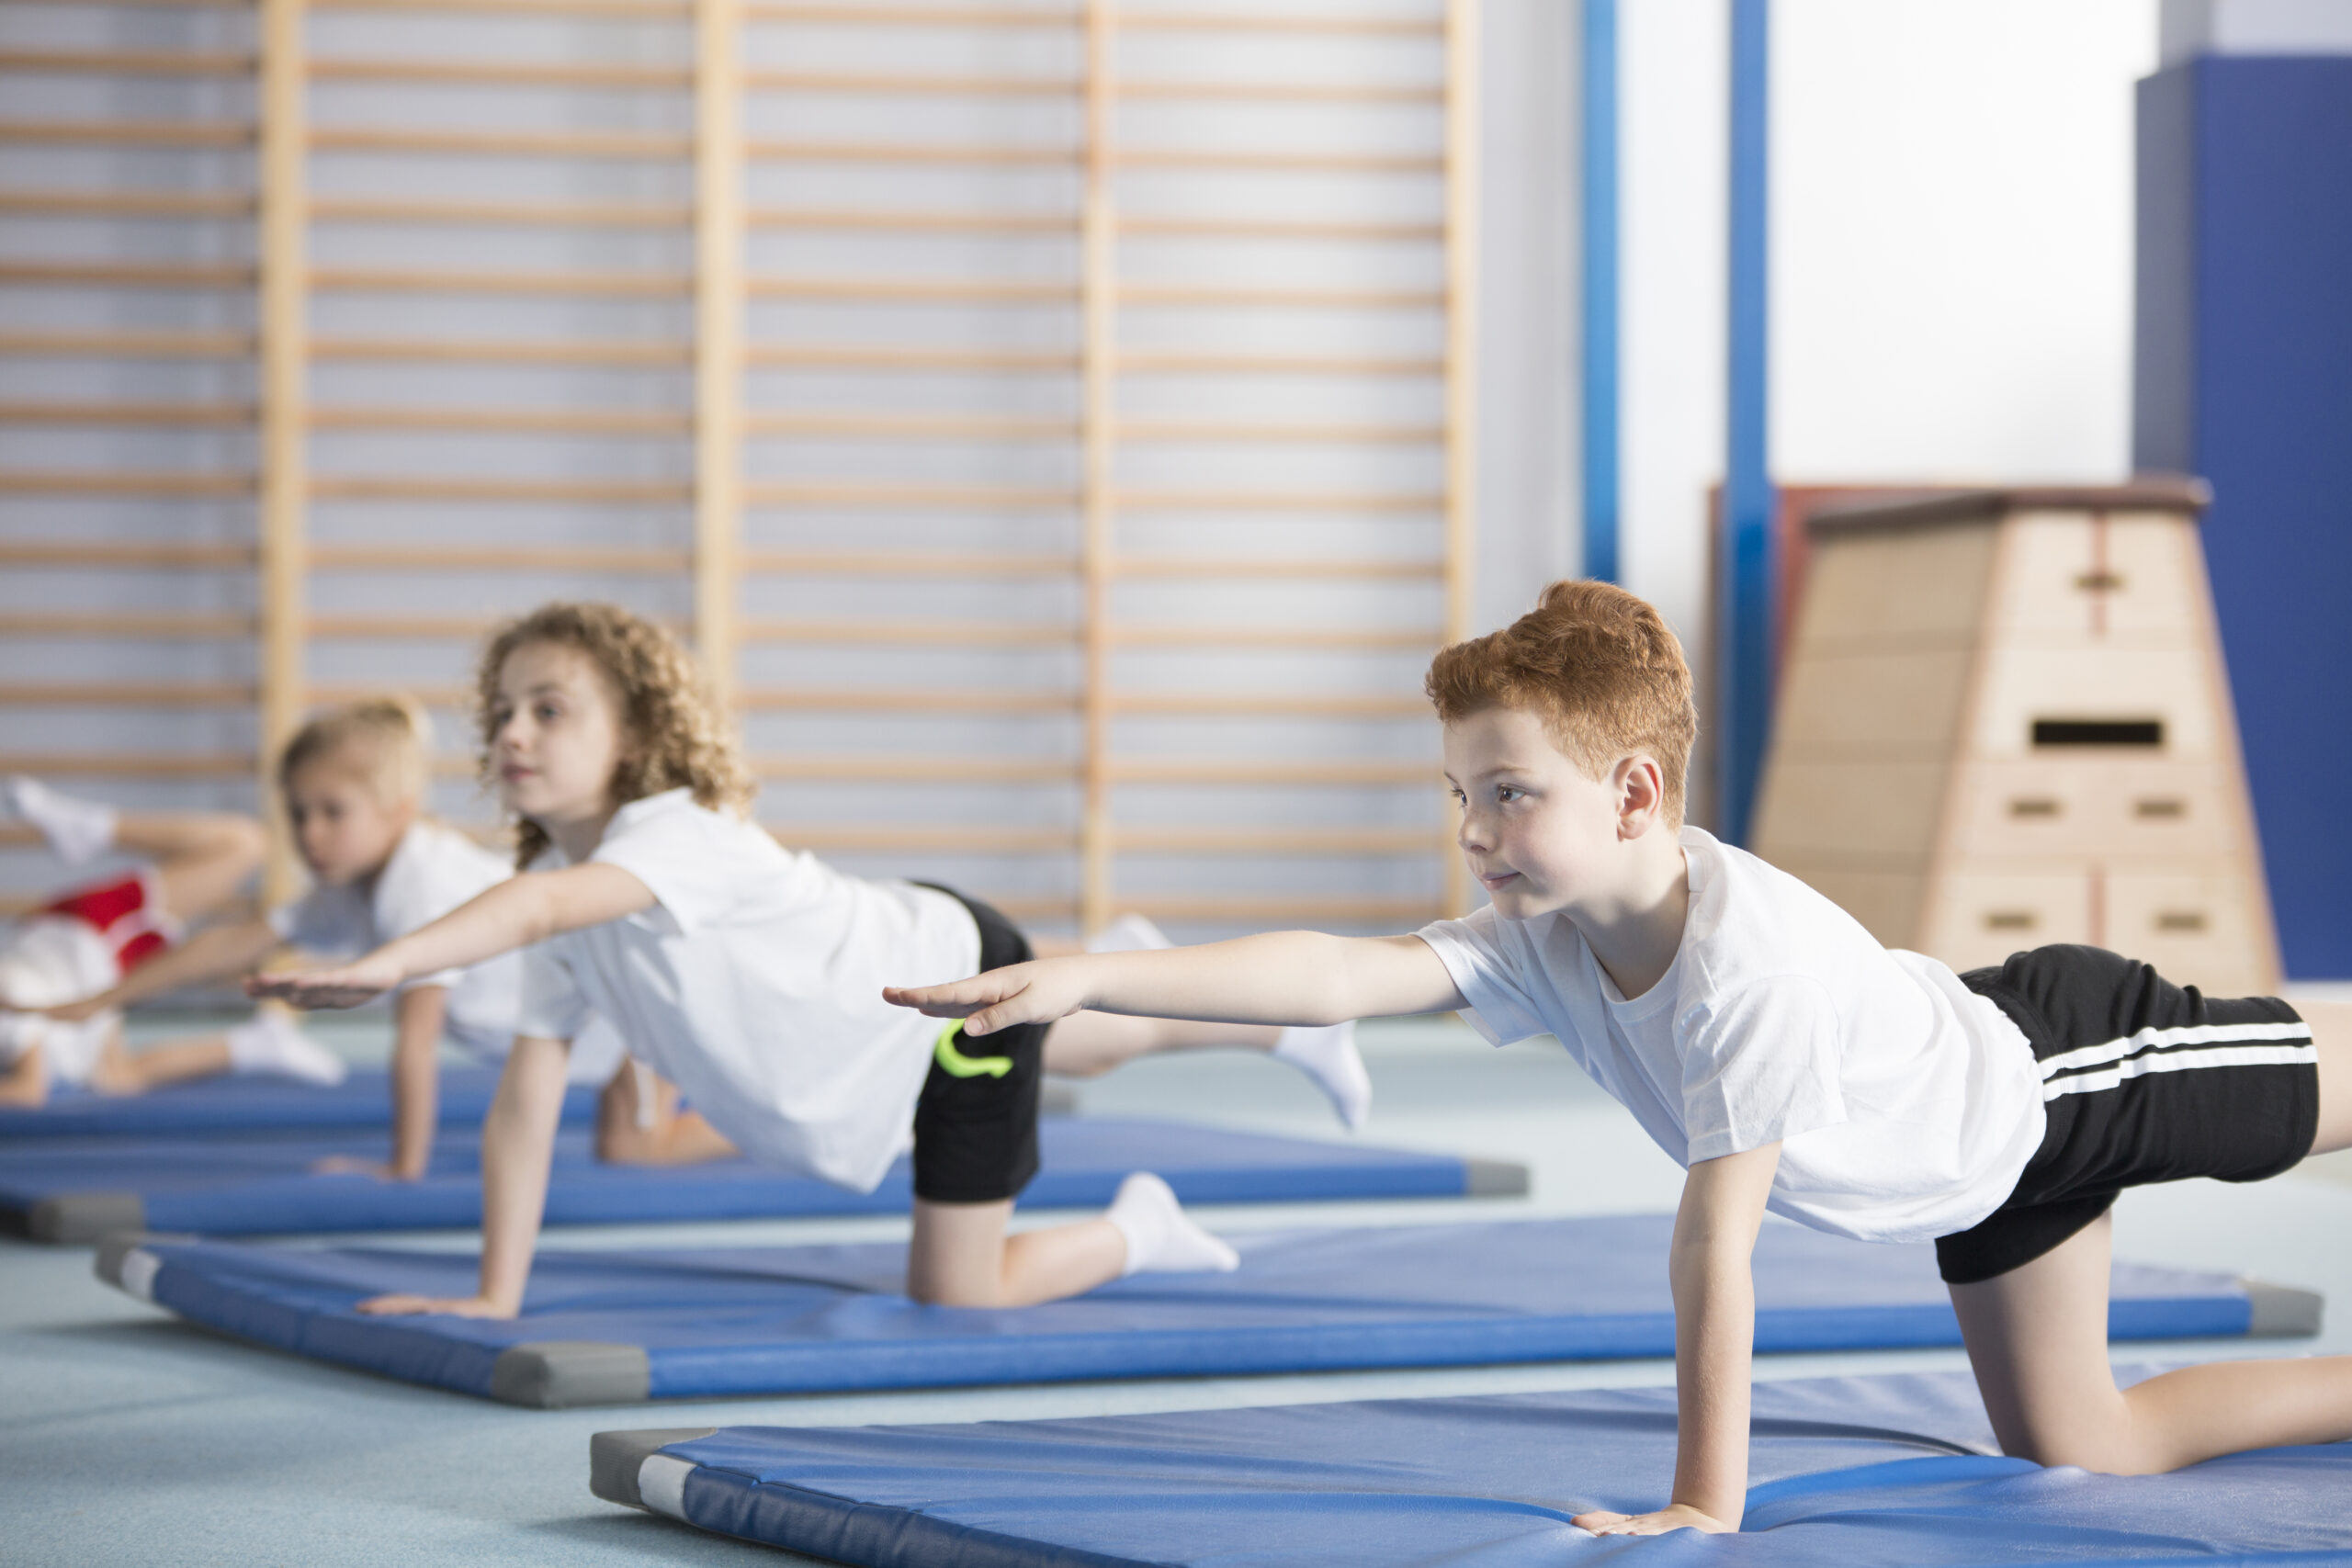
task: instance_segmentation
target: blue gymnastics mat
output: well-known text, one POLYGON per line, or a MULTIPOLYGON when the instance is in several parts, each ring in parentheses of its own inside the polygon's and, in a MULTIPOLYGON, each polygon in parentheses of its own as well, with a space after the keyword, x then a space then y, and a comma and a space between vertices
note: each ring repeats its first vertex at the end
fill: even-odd
MULTIPOLYGON (((226 1135, 291 1131, 386 1129, 390 1125, 390 1096, 384 1071, 355 1068, 340 1086, 322 1087, 266 1077, 222 1077, 177 1085, 134 1096, 107 1096, 78 1089, 60 1089, 40 1109, 0 1108, 0 1147, 29 1139, 226 1135)), ((478 1125, 487 1110, 500 1074, 490 1068, 450 1068, 440 1074, 439 1119, 444 1127, 478 1125)), ((565 1120, 585 1122, 594 1118, 597 1090, 592 1086, 575 1086, 566 1094, 565 1120)))
MULTIPOLYGON (((40 1241, 89 1242, 116 1230, 173 1230, 225 1235, 476 1226, 481 1216, 478 1133, 443 1135, 427 1177, 413 1183, 312 1172, 316 1161, 337 1153, 382 1159, 384 1141, 292 1136, 277 1139, 47 1142, 0 1151, 0 1223, 40 1241)), ((1444 1156, 1155 1121, 1049 1117, 1040 1120, 1042 1170, 1022 1199, 1028 1207, 1083 1207, 1107 1204, 1124 1176, 1136 1169, 1158 1170, 1186 1202, 1213 1203, 1513 1195, 1527 1190, 1523 1167, 1444 1156)), ((551 1225, 906 1213, 911 1199, 911 1163, 902 1158, 875 1193, 861 1194, 740 1159, 675 1168, 615 1167, 595 1160, 589 1131, 560 1133, 546 1215, 551 1225)))
POLYGON ((1964 1372, 1763 1382, 1754 1389, 1747 1513, 1739 1537, 1593 1538, 1567 1523, 1583 1511, 1645 1512, 1668 1502, 1676 1453, 1672 1388, 1385 1401, 1127 1416, 928 1426, 604 1432, 592 1439, 591 1484, 596 1495, 723 1534, 865 1568, 1418 1568, 1439 1563, 1526 1568, 1623 1562, 1740 1568, 1993 1568, 2011 1564, 2340 1564, 2352 1561, 2352 1444, 2256 1450, 2158 1476, 2119 1478, 1998 1457, 1972 1380, 1964 1372))
MULTIPOLYGON (((303 1249, 154 1238, 109 1238, 96 1259, 100 1276, 191 1321, 273 1347, 428 1385, 544 1407, 683 1398, 1159 1376, 1225 1375, 1671 1355, 1675 1337, 1666 1271, 1669 1214, 1267 1232, 1230 1236, 1243 1260, 1236 1273, 1136 1275, 1073 1300, 1008 1311, 919 1306, 901 1294, 904 1246, 875 1244, 660 1251, 540 1252, 517 1320, 361 1316, 356 1302, 394 1290, 460 1297, 476 1288, 473 1254, 303 1249)), ((1763 1230, 1755 1257, 1758 1350, 1799 1351, 1955 1345, 1959 1331, 1929 1247, 1859 1244, 1775 1222, 1763 1230)), ((2316 1332, 2319 1298, 2209 1273, 2118 1265, 2109 1331, 2119 1339, 2316 1332)))

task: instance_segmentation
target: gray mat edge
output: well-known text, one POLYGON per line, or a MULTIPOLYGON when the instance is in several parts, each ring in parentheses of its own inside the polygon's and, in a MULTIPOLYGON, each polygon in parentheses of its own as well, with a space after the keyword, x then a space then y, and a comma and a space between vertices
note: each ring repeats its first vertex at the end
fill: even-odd
POLYGON ((594 1341, 541 1341, 512 1345, 499 1353, 492 1365, 490 1396, 503 1403, 541 1410, 600 1404, 639 1404, 650 1400, 650 1359, 641 1346, 594 1341))
POLYGON ((24 1213, 25 1232, 30 1240, 55 1245, 83 1245, 96 1242, 110 1233, 145 1229, 143 1200, 138 1193, 123 1191, 86 1191, 46 1196, 32 1202, 24 1213))
POLYGON ((1527 1165, 1515 1162, 1464 1157, 1464 1195, 1474 1197, 1524 1197, 1531 1191, 1531 1174, 1527 1165))
POLYGON ((596 1497, 623 1506, 645 1508, 638 1483, 644 1459, 668 1445, 707 1438, 718 1429, 712 1427, 616 1430, 594 1433, 590 1438, 590 1489, 596 1497))
POLYGON ((2252 1311, 2247 1334, 2249 1337, 2310 1337, 2320 1334, 2324 1319, 2324 1297, 2321 1292, 2248 1279, 2239 1281, 2250 1300, 2252 1311))

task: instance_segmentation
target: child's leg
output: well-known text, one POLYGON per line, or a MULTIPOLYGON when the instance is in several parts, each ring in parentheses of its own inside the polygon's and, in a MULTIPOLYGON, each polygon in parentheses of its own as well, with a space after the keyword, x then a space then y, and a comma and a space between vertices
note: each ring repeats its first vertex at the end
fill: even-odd
POLYGON ((90 1088, 110 1096, 137 1094, 169 1084, 224 1074, 232 1069, 230 1048, 225 1033, 161 1043, 135 1054, 127 1050, 118 1023, 91 1072, 90 1088))
POLYGON ((1216 1048, 1245 1049, 1271 1054, 1284 1032, 1277 1026, 1209 1023, 1087 1012, 1074 1014, 1053 1024, 1046 1039, 1045 1070, 1052 1074, 1080 1077, 1094 1077, 1139 1056, 1164 1052, 1216 1048))
POLYGON ((735 1157, 740 1151, 694 1110, 679 1110, 677 1089, 632 1060, 625 1059, 600 1094, 595 1150, 599 1160, 619 1165, 670 1166, 700 1163, 735 1157))
POLYGON ((1235 1251, 1187 1216, 1165 1181, 1147 1172, 1128 1176, 1102 1218, 1012 1235, 1005 1234, 1013 1201, 947 1202, 916 1198, 908 1270, 908 1294, 930 1304, 982 1307, 1021 1306, 1078 1295, 1127 1274, 1145 1271, 1227 1271, 1239 1263, 1235 1251))
POLYGON ((912 1299, 933 1304, 972 1307, 1003 1307, 1027 1305, 1083 1293, 1121 1276, 1127 1247, 1120 1231, 1107 1220, 1098 1219, 1008 1236, 1006 1233, 1013 1201, 974 1203, 944 1203, 917 1199, 913 1205, 913 1232, 909 1253, 907 1290, 912 1299))
POLYGON ((38 1109, 46 1103, 50 1089, 50 1074, 42 1048, 36 1044, 26 1047, 8 1066, 0 1070, 0 1107, 38 1109))
MULTIPOLYGON (((1269 1053, 1305 1074, 1325 1093, 1349 1130, 1360 1129, 1368 1115, 1372 1095, 1370 1081, 1355 1045, 1352 1022, 1319 1028, 1219 1024, 1082 1013, 1058 1021, 1049 1035, 1044 1066, 1050 1074, 1083 1077, 1095 1077, 1139 1055, 1169 1051, 1213 1048, 1245 1049, 1269 1053)), ((1085 951, 1100 953, 1165 949, 1172 943, 1150 920, 1135 913, 1123 916, 1088 943, 1085 951)))
POLYGON ((2154 1473, 2250 1448, 2336 1441, 2352 1436, 2352 1357, 2219 1362, 2169 1372, 2119 1392, 2106 1353, 2112 1218, 2105 1217, 2024 1267, 1979 1283, 1950 1287, 1981 1393, 2006 1453, 2046 1465, 2073 1465, 2107 1473, 2154 1473))
POLYGON ((1237 1048, 1270 1053, 1307 1076, 1329 1099, 1344 1124, 1351 1130, 1361 1126, 1368 1115, 1373 1089, 1353 1041, 1353 1024, 1317 1028, 1193 1022, 1082 1011, 1056 1021, 1046 1036, 1044 1064, 1046 1073, 1090 1078, 1142 1055, 1164 1052, 1217 1048, 1237 1048))
POLYGON ((123 813, 117 820, 113 842, 119 850, 150 859, 165 913, 178 919, 195 919, 225 904, 259 868, 267 852, 267 837, 260 822, 234 813, 123 813))
POLYGON ((2311 1029, 2317 1053, 2319 1089, 2319 1121, 2311 1154, 2324 1154, 2352 1147, 2352 1002, 2296 1002, 2296 1010, 2311 1029))

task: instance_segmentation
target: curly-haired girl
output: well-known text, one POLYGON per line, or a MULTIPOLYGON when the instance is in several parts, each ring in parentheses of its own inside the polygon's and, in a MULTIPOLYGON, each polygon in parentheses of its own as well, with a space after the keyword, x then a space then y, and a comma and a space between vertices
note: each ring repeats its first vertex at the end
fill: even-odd
MULTIPOLYGON (((610 605, 550 604, 499 634, 484 657, 481 686, 484 770, 521 824, 525 871, 441 919, 344 967, 257 980, 249 989, 311 1006, 349 1006, 424 974, 527 947, 518 1033, 483 1134, 484 1247, 479 1294, 452 1302, 394 1294, 362 1304, 366 1311, 511 1317, 519 1311, 541 1213, 570 1043, 593 1013, 616 1025, 631 1052, 684 1091, 697 1113, 663 1133, 689 1136, 862 1191, 877 1186, 913 1130, 915 1202, 907 1289, 921 1301, 964 1305, 1021 1305, 1080 1293, 1128 1272, 1234 1268, 1234 1252, 1188 1219, 1158 1177, 1131 1175, 1103 1218, 1007 1237, 1012 1199, 1036 1170, 1036 1108, 1048 1031, 1007 1032, 978 1055, 959 1049, 960 1024, 943 1028, 884 1002, 884 985, 936 983, 1029 958, 1030 943, 1001 914, 978 901, 925 885, 856 879, 783 847, 743 817, 748 778, 677 645, 658 628, 610 605)), ((1056 1026, 1056 1056, 1096 1065, 1152 1050, 1216 1043, 1275 1047, 1277 1032, 1083 1013, 1056 1026)))

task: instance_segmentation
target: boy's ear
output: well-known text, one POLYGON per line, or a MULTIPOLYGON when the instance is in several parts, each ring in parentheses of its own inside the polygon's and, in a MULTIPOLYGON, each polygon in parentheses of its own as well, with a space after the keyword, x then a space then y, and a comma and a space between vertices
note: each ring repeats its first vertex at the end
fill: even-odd
POLYGON ((1662 772, 1655 759, 1643 752, 1622 760, 1614 772, 1618 789, 1619 838, 1623 840, 1642 836, 1661 818, 1664 801, 1662 772))

